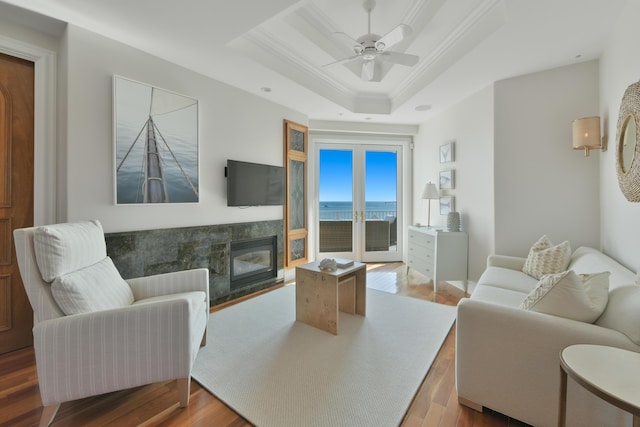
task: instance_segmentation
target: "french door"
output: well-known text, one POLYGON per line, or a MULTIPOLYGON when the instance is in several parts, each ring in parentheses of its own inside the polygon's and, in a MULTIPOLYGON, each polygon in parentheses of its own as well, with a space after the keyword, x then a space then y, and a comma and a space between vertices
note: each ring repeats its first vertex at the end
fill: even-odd
POLYGON ((331 257, 346 258, 367 262, 377 261, 382 262, 398 261, 402 259, 402 163, 403 145, 398 145, 317 143, 316 148, 316 180, 318 191, 316 210, 316 259, 331 257))

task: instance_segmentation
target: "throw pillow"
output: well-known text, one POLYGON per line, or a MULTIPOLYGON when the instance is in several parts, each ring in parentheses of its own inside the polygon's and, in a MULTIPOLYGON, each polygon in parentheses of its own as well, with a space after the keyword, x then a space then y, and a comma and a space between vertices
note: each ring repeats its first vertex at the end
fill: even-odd
POLYGON ((609 295, 607 307, 595 324, 610 329, 616 330, 624 334, 637 345, 640 345, 640 309, 640 286, 636 285, 624 285, 612 289, 609 295))
POLYGON ((98 220, 83 222, 57 224, 38 227, 34 232, 34 249, 38 266, 43 279, 47 282, 51 282, 57 277, 96 263, 105 258, 107 254, 103 228, 98 220))
POLYGON ((77 314, 122 307, 133 303, 134 297, 131 289, 127 283, 123 280, 112 261, 108 256, 101 261, 92 265, 56 278, 51 285, 53 297, 63 312, 67 315, 77 314))
POLYGON ((572 269, 558 274, 545 275, 534 289, 520 306, 522 309, 544 313, 589 323, 594 323, 603 312, 608 302, 609 288, 609 272, 577 275, 572 269))
POLYGON ((532 246, 524 265, 523 272, 539 280, 546 274, 555 274, 566 270, 571 258, 571 250, 569 242, 565 241, 559 244, 554 246, 545 234, 532 246))

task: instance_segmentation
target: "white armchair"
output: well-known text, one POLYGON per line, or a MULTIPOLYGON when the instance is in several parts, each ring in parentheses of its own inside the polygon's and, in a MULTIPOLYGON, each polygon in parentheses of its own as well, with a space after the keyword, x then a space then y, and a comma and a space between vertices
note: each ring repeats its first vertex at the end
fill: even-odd
POLYGON ((54 418, 60 403, 151 383, 176 379, 178 383, 180 406, 188 406, 191 370, 199 347, 205 343, 209 306, 208 270, 204 268, 126 280, 122 279, 106 254, 106 245, 102 228, 98 220, 21 229, 14 230, 16 250, 20 271, 29 300, 34 311, 34 345, 40 392, 44 408, 39 425, 48 425, 54 418))

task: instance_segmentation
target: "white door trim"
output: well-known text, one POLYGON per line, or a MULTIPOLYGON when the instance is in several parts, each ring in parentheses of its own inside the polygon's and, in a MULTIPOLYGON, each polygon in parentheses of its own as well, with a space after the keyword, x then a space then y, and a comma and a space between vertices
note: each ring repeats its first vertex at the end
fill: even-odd
POLYGON ((309 231, 309 254, 316 258, 318 249, 317 234, 317 213, 315 208, 319 203, 318 178, 318 145, 331 144, 360 145, 402 145, 401 173, 402 189, 398 196, 398 203, 403 203, 401 227, 398 231, 398 249, 400 256, 404 259, 407 225, 410 224, 409 217, 412 208, 411 204, 412 168, 412 137, 400 135, 350 134, 322 133, 315 133, 310 129, 309 134, 310 145, 309 150, 309 159, 310 171, 308 187, 309 231))

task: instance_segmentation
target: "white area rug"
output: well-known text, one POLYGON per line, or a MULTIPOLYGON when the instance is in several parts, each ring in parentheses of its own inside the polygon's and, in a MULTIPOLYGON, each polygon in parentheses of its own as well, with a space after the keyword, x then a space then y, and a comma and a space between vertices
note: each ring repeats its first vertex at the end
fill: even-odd
POLYGON ((287 286, 213 313, 209 320, 207 344, 198 355, 191 377, 253 424, 261 427, 380 426, 398 426, 455 320, 455 308, 417 299, 367 289, 367 317, 340 313, 338 336, 295 321, 295 286, 287 286))

